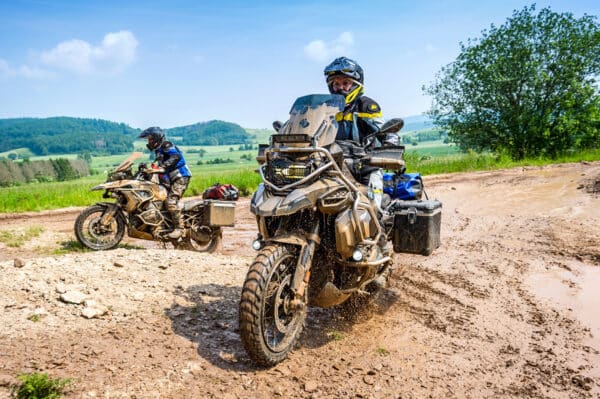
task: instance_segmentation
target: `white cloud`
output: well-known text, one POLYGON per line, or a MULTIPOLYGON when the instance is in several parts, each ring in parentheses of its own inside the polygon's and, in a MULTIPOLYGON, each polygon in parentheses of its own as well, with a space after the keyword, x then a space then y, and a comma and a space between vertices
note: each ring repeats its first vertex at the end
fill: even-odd
POLYGON ((23 65, 19 68, 18 73, 21 76, 31 79, 45 79, 55 77, 55 74, 49 71, 40 68, 23 65))
POLYGON ((12 76, 14 75, 14 71, 6 61, 2 59, 0 59, 0 77, 7 77, 12 76))
POLYGON ((44 79, 49 78, 55 75, 53 73, 40 68, 23 65, 19 68, 15 68, 11 67, 7 61, 0 59, 0 78, 5 78, 24 77, 30 79, 44 79))
POLYGON ((304 52, 307 57, 315 61, 324 62, 332 58, 349 54, 354 43, 353 35, 349 32, 344 32, 334 40, 328 42, 318 39, 311 42, 304 47, 304 52))
POLYGON ((42 53, 40 58, 43 63, 48 66, 81 74, 103 73, 110 74, 115 74, 121 72, 135 61, 138 42, 134 35, 128 31, 120 31, 113 33, 109 33, 104 36, 102 43, 98 46, 94 46, 87 42, 79 39, 73 39, 59 43, 56 47, 51 50, 42 53))

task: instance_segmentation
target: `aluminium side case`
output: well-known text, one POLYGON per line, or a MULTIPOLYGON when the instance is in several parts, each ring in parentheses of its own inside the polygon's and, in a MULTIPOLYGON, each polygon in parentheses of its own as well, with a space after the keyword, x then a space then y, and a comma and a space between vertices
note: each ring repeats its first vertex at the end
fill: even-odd
POLYGON ((442 205, 440 201, 436 200, 414 200, 412 201, 395 201, 393 208, 394 218, 393 235, 392 240, 394 252, 401 253, 412 253, 424 255, 430 255, 434 250, 440 246, 441 211, 442 205))
POLYGON ((209 226, 214 227, 219 226, 232 227, 234 226, 235 208, 235 203, 230 201, 210 200, 204 200, 205 207, 204 219, 204 223, 209 226))

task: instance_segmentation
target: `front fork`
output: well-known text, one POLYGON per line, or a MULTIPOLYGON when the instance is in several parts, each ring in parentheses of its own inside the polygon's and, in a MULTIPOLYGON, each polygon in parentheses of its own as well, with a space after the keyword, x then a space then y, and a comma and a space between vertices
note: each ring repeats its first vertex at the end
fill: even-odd
POLYGON ((316 247, 316 245, 320 243, 319 232, 319 223, 317 222, 311 232, 306 234, 306 244, 301 247, 296 268, 294 274, 292 282, 292 290, 294 293, 294 298, 291 302, 291 306, 297 309, 301 309, 306 306, 306 302, 303 300, 308 283, 310 279, 311 271, 310 271, 316 247))
POLYGON ((104 211, 100 220, 100 225, 104 228, 111 225, 114 219, 119 217, 119 209, 117 205, 113 203, 102 203, 101 205, 106 207, 105 211, 104 211))

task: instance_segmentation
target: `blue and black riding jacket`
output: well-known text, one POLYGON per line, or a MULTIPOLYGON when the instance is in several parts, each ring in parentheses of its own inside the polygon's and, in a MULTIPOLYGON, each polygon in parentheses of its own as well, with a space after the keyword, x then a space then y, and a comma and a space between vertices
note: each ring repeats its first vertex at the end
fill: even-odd
POLYGON ((164 167, 170 181, 172 182, 177 179, 183 177, 191 177, 192 175, 190 170, 187 166, 182 152, 174 145, 168 141, 164 141, 160 147, 155 150, 156 160, 161 167, 164 167))

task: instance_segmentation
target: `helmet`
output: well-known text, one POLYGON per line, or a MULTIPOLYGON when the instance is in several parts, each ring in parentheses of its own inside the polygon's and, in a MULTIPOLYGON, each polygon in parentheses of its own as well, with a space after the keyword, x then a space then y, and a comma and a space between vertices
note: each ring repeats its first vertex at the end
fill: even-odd
POLYGON ((139 136, 139 138, 148 138, 148 142, 147 147, 148 149, 153 150, 157 149, 163 142, 165 138, 165 135, 163 131, 160 127, 149 127, 142 132, 139 136))
POLYGON ((337 92, 339 94, 343 94, 346 99, 346 104, 352 103, 364 90, 363 86, 364 80, 364 73, 362 67, 355 61, 346 57, 339 57, 332 62, 324 69, 324 73, 330 93, 335 94, 332 85, 334 77, 346 77, 352 80, 354 84, 352 85, 351 89, 347 91, 337 92))

